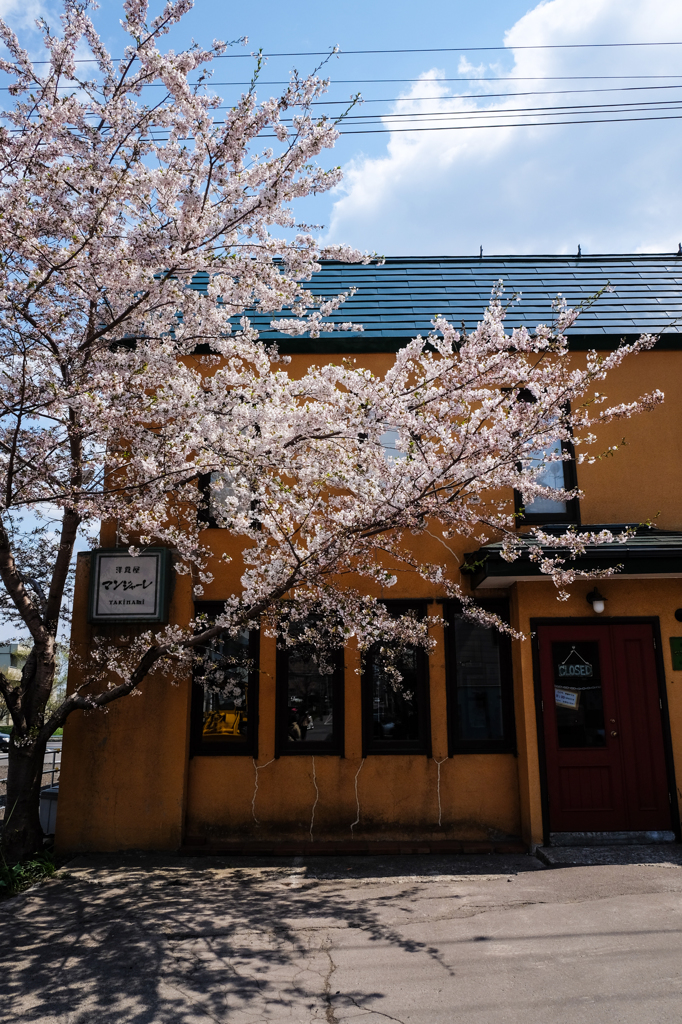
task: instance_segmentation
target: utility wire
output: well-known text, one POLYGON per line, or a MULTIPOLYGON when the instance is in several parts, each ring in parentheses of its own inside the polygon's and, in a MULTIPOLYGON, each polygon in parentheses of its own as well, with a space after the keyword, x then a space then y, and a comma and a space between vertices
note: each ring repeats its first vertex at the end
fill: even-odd
MULTIPOLYGON (((339 122, 344 124, 370 121, 408 119, 416 121, 436 117, 474 118, 492 116, 496 117, 520 114, 536 116, 554 115, 562 113, 605 113, 661 111, 676 109, 682 104, 682 96, 670 99, 643 99, 630 102, 621 101, 614 103, 597 103, 508 107, 504 106, 445 110, 427 110, 361 113, 350 113, 339 122)), ((453 97, 425 97, 425 100, 448 102, 453 97)), ((294 117, 280 118, 281 124, 293 124, 294 117)), ((216 125, 224 125, 227 121, 215 119, 212 123, 216 125)), ((96 111, 92 111, 86 116, 101 117, 96 111)), ((37 119, 40 115, 36 112, 33 116, 37 119)), ((0 113, 8 117, 8 111, 0 113)))
MULTIPOLYGON (((426 80, 422 77, 415 79, 332 79, 330 85, 347 84, 355 85, 374 84, 422 84, 426 81, 432 81, 438 84, 454 82, 489 82, 494 83, 508 81, 516 82, 537 81, 578 81, 633 80, 682 79, 682 75, 603 75, 518 77, 520 76, 439 78, 426 80)), ((210 80, 203 83, 189 83, 190 86, 200 85, 213 88, 224 87, 248 87, 254 83, 248 81, 226 82, 215 82, 210 80)), ((290 84, 290 80, 258 80, 258 85, 277 86, 286 86, 290 84)), ((151 82, 139 84, 141 88, 167 88, 164 83, 151 82)), ((57 85, 58 89, 77 89, 81 87, 79 83, 57 85)), ((0 87, 0 91, 9 91, 10 87, 0 87)))
MULTIPOLYGON (((611 118, 565 121, 522 122, 502 124, 456 125, 409 128, 366 129, 354 130, 340 130, 340 135, 375 134, 397 132, 450 131, 513 127, 525 127, 554 126, 580 124, 615 123, 668 120, 675 119, 682 119, 682 114, 678 115, 668 115, 657 117, 639 117, 611 118)), ((273 136, 260 136, 264 139, 277 137, 273 136)))
MULTIPOLYGON (((432 131, 464 131, 484 129, 496 129, 514 127, 538 127, 606 123, 612 123, 645 122, 682 119, 682 114, 665 114, 660 116, 626 117, 622 118, 613 117, 573 120, 547 121, 541 121, 463 125, 447 125, 428 127, 380 128, 374 129, 366 128, 346 130, 338 129, 339 135, 376 134, 382 134, 432 131)), ((168 140, 156 135, 150 135, 150 141, 163 142, 168 140)), ((273 135, 258 135, 258 140, 278 139, 273 135)), ((177 141, 194 141, 190 138, 183 139, 177 141)))
MULTIPOLYGON (((630 42, 510 45, 440 47, 426 48, 382 49, 353 50, 331 49, 321 51, 268 53, 260 51, 260 55, 265 58, 296 57, 317 57, 422 53, 479 52, 510 52, 518 50, 561 49, 628 48, 652 46, 675 46, 682 45, 682 41, 638 41, 630 42)), ((259 53, 228 53, 217 55, 212 59, 253 59, 259 53)), ((72 63, 97 63, 97 57, 76 59, 72 63)), ((32 61, 34 65, 50 64, 52 61, 32 61)), ((111 58, 113 62, 130 59, 128 57, 111 58)), ((132 54, 135 60, 140 58, 132 54)))

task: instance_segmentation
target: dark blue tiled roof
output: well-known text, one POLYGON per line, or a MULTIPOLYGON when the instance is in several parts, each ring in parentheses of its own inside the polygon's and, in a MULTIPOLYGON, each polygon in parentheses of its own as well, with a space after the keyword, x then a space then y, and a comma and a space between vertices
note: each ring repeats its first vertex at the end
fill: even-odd
POLYGON ((644 331, 664 335, 658 347, 678 348, 682 337, 682 289, 682 255, 664 255, 425 257, 389 257, 383 265, 361 265, 327 261, 307 286, 318 296, 330 297, 356 286, 358 292, 328 319, 339 323, 349 321, 363 324, 364 332, 326 333, 318 339, 294 339, 270 329, 272 315, 250 314, 263 339, 276 340, 284 351, 329 351, 394 350, 419 333, 428 334, 433 316, 439 314, 471 330, 480 320, 495 283, 503 279, 506 299, 521 292, 521 302, 510 305, 507 321, 508 327, 524 324, 530 329, 552 320, 552 301, 560 291, 571 306, 584 302, 609 283, 614 288, 583 313, 571 332, 573 348, 612 347, 622 337, 635 337, 644 331))

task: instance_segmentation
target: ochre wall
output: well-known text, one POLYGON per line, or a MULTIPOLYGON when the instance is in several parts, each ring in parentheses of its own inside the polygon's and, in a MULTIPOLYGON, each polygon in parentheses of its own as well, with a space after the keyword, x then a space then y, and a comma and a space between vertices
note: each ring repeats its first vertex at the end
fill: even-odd
MULTIPOLYGON (((146 678, 139 696, 130 696, 112 703, 107 712, 73 713, 65 724, 56 838, 56 847, 68 850, 173 849, 181 845, 187 777, 190 682, 187 678, 172 686, 167 679, 146 678)), ((78 559, 69 678, 70 691, 80 682, 79 660, 87 664, 94 629, 87 624, 87 598, 89 578, 89 555, 81 554, 78 559)), ((186 576, 176 577, 170 612, 172 620, 188 622, 192 612, 190 589, 186 576)))
MULTIPOLYGON (((430 660, 433 757, 388 755, 361 758, 360 685, 357 653, 346 651, 345 757, 315 757, 316 795, 310 756, 283 756, 274 763, 274 641, 263 637, 261 655, 258 789, 254 806, 255 765, 250 757, 188 757, 190 682, 146 679, 141 695, 113 703, 108 713, 74 714, 66 724, 56 843, 61 850, 175 849, 185 836, 309 839, 315 795, 314 839, 349 838, 357 814, 355 778, 361 817, 353 832, 357 838, 400 839, 405 837, 485 839, 522 834, 528 843, 542 843, 542 815, 531 645, 528 640, 512 644, 518 755, 458 755, 441 763, 441 824, 438 828, 437 761, 447 757, 445 688, 442 631, 430 660)), ((581 503, 582 524, 655 520, 659 528, 682 530, 682 353, 653 352, 633 357, 596 389, 608 394, 610 404, 628 401, 657 387, 666 392, 666 403, 652 412, 600 428, 599 443, 589 449, 595 456, 626 437, 626 446, 592 466, 579 466, 578 480, 586 495, 581 503)), ((682 580, 610 580, 598 583, 609 602, 604 616, 656 616, 660 618, 675 763, 682 766, 682 672, 672 673, 668 637, 682 634, 672 614, 682 603, 682 580)), ((558 602, 552 583, 530 581, 509 587, 513 624, 528 634, 532 617, 584 617, 592 614, 584 596, 593 583, 575 583, 568 602, 558 602)), ((86 660, 93 633, 86 623, 87 555, 79 558, 71 650, 86 660)), ((214 580, 203 599, 223 599, 238 587, 238 560, 226 567, 216 559, 214 580)), ((442 598, 421 579, 401 573, 396 587, 375 596, 442 598)), ((170 620, 184 625, 192 615, 190 578, 176 578, 170 620)), ((437 541, 427 537, 420 540, 421 557, 442 563, 455 576, 458 563, 437 541)), ((389 354, 355 357, 376 372, 383 372, 393 360, 389 354)), ((293 357, 291 372, 301 374, 310 362, 341 361, 337 356, 293 357)), ((458 557, 478 546, 476 540, 448 541, 458 557)), ((229 542, 222 531, 206 532, 217 553, 229 542)), ((113 526, 102 532, 103 545, 114 543, 113 526)), ((76 685, 80 674, 73 658, 69 685, 76 685)))
POLYGON ((356 671, 359 659, 353 650, 346 651, 345 680, 345 757, 318 756, 313 757, 293 754, 274 760, 275 642, 267 638, 262 639, 260 668, 258 786, 255 796, 255 763, 242 756, 198 756, 190 760, 186 835, 204 839, 309 840, 315 798, 313 837, 318 840, 362 838, 396 840, 408 838, 492 840, 520 833, 516 760, 513 755, 470 755, 447 759, 446 699, 442 631, 439 627, 440 642, 429 660, 433 757, 394 755, 368 756, 363 763, 360 713, 360 678, 356 671), (441 826, 438 822, 438 761, 444 760, 440 768, 441 826), (359 815, 360 821, 351 831, 351 825, 359 815))

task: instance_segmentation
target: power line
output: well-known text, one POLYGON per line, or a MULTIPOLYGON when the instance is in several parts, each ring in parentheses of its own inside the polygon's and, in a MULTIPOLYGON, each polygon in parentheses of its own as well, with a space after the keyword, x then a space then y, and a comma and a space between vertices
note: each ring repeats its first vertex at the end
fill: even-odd
MULTIPOLYGON (((682 101, 682 96, 674 99, 649 101, 643 100, 630 103, 623 102, 610 104, 576 104, 523 107, 496 107, 458 110, 410 111, 390 113, 349 114, 344 122, 381 118, 386 119, 417 119, 434 116, 450 116, 465 117, 489 115, 494 116, 508 116, 513 113, 521 113, 528 114, 535 113, 539 116, 545 113, 570 112, 583 110, 587 112, 603 113, 623 111, 633 108, 640 110, 664 110, 679 106, 682 101)), ((285 124, 292 119, 282 119, 285 124)))
MULTIPOLYGON (((594 75, 572 76, 518 76, 438 78, 426 80, 422 77, 414 79, 409 78, 387 79, 332 79, 330 85, 347 84, 355 85, 372 84, 420 84, 430 80, 436 83, 465 82, 499 82, 510 81, 515 82, 538 81, 576 81, 637 80, 682 79, 682 75, 594 75)), ((200 85, 215 88, 228 86, 246 87, 252 85, 252 81, 222 82, 211 81, 204 83, 187 83, 191 86, 200 85)), ((259 80, 257 84, 271 86, 286 86, 290 84, 290 80, 259 80)), ((141 83, 141 88, 167 88, 164 83, 141 83)), ((78 89, 80 85, 67 83, 56 87, 62 89, 78 89)), ((9 91, 10 87, 0 87, 0 91, 9 91)))
MULTIPOLYGON (((485 100, 521 97, 577 95, 601 93, 616 93, 636 91, 654 91, 673 89, 682 89, 682 83, 672 85, 618 87, 590 89, 544 90, 532 90, 521 92, 491 93, 453 93, 441 96, 413 96, 374 98, 362 98, 362 104, 391 103, 412 103, 430 101, 445 101, 468 99, 485 100)), ((349 102, 347 98, 343 100, 322 100, 313 102, 312 106, 347 106, 349 102)), ((638 104, 649 102, 663 103, 676 102, 675 98, 668 100, 658 99, 634 101, 638 104)), ((222 104, 211 109, 226 110, 234 109, 234 104, 222 104)), ((93 110, 87 115, 100 119, 101 113, 93 110)), ((7 115, 9 111, 0 111, 0 116, 7 115)), ((29 116, 39 117, 38 113, 29 116)), ((623 105, 625 101, 621 101, 619 105, 623 105)))
MULTIPOLYGON (((682 89, 682 83, 672 85, 619 87, 592 89, 545 90, 518 92, 496 93, 465 93, 459 94, 453 93, 439 97, 435 96, 409 96, 381 98, 368 98, 362 97, 362 104, 377 103, 420 102, 428 100, 474 99, 485 100, 499 98, 566 95, 621 92, 670 89, 682 89)), ((322 100, 313 102, 312 106, 343 105, 348 105, 348 99, 342 100, 322 100)), ((212 108, 218 110, 232 109, 232 105, 221 106, 212 108)))
MULTIPOLYGON (((532 126, 589 123, 598 123, 672 119, 667 117, 624 118, 613 116, 624 113, 664 113, 682 109, 682 98, 667 101, 609 104, 577 104, 561 106, 504 108, 493 108, 473 110, 447 110, 359 115, 349 115, 342 123, 349 126, 357 126, 363 129, 372 124, 382 124, 384 128, 361 132, 342 127, 337 128, 341 135, 350 134, 401 131, 419 131, 493 127, 512 127, 520 125, 505 124, 500 119, 523 115, 539 119, 523 126, 532 126), (394 123, 434 121, 444 119, 462 121, 483 120, 492 118, 498 119, 488 124, 435 125, 431 128, 393 127, 394 123), (581 116, 581 121, 547 121, 541 119, 554 116, 581 116), (583 119, 588 114, 604 114, 611 115, 598 121, 583 119)), ((163 132, 152 125, 149 130, 152 141, 163 141, 160 135, 154 135, 155 130, 163 132)), ((11 133, 20 134, 25 130, 21 128, 10 128, 11 133)), ((215 120, 212 125, 219 126, 226 124, 225 120, 215 120)), ((292 124, 294 119, 282 119, 283 124, 292 124)), ((257 138, 268 139, 277 137, 262 135, 257 138)), ((332 126, 334 122, 326 122, 326 126, 332 126)))
MULTIPOLYGON (((658 117, 638 117, 594 119, 567 121, 543 121, 519 123, 468 125, 461 125, 409 128, 364 129, 340 130, 340 135, 373 134, 399 132, 447 131, 470 130, 493 128, 524 127, 555 126, 581 124, 617 123, 682 119, 682 114, 677 115, 666 115, 658 117)), ((275 136, 262 136, 262 138, 275 138, 275 136)))
MULTIPOLYGON (((383 128, 371 129, 364 128, 347 130, 338 129, 339 135, 378 134, 434 131, 464 131, 484 129, 495 129, 515 127, 538 127, 606 123, 616 124, 620 123, 657 121, 682 119, 682 114, 665 114, 661 116, 627 117, 622 118, 613 117, 573 120, 520 122, 500 124, 448 125, 428 127, 383 128)), ((264 140, 277 139, 276 135, 259 135, 258 140, 264 140)), ((150 136, 150 141, 161 142, 168 141, 158 136, 150 136)), ((177 141, 194 141, 188 138, 177 141)))
MULTIPOLYGON (((518 50, 608 48, 628 48, 652 46, 675 46, 682 45, 682 41, 638 41, 630 42, 513 45, 440 47, 424 48, 349 50, 333 49, 322 51, 266 53, 260 55, 267 58, 294 57, 317 57, 422 53, 479 52, 493 52, 497 51, 510 52, 518 50)), ((229 53, 216 55, 214 59, 236 59, 253 58, 258 53, 229 53)), ((94 57, 74 60, 73 63, 97 63, 98 59, 94 57)), ((115 62, 129 59, 128 57, 110 58, 115 62)), ((34 61, 33 64, 50 64, 50 61, 34 61)), ((132 59, 139 59, 134 53, 132 59)))
MULTIPOLYGON (((626 112, 633 108, 642 111, 661 111, 678 107, 682 101, 682 96, 669 99, 657 98, 645 98, 627 102, 623 100, 612 103, 601 103, 597 102, 517 107, 499 106, 457 109, 451 110, 375 112, 366 114, 350 113, 342 119, 345 124, 378 119, 387 120, 407 119, 418 120, 433 117, 457 117, 508 116, 519 113, 540 116, 557 113, 582 111, 592 113, 626 112)), ((420 102, 431 101, 444 103, 459 98, 455 96, 432 97, 419 98, 420 102)), ((100 118, 101 114, 92 110, 84 116, 100 118)), ((279 120, 284 124, 292 124, 294 119, 284 117, 279 120)), ((226 120, 212 120, 212 125, 225 125, 226 120)), ((539 95, 532 93, 523 94, 498 94, 504 97, 518 95, 539 95)), ((37 112, 31 116, 36 118, 34 125, 39 123, 39 116, 37 112)), ((0 111, 0 116, 9 116, 9 111, 0 111)), ((393 100, 377 100, 373 102, 396 102, 393 100)), ((417 98, 410 97, 408 102, 416 102, 417 98)), ((226 106, 214 109, 234 109, 226 106)), ((488 98, 476 96, 474 98, 488 98)))

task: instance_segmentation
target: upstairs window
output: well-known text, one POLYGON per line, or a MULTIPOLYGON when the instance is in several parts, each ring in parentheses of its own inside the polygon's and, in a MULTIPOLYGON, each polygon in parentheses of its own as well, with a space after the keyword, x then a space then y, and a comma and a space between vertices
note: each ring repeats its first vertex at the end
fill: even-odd
MULTIPOLYGON (((428 655, 422 647, 409 646, 398 660, 397 667, 403 679, 398 683, 388 669, 390 662, 382 656, 381 644, 377 644, 366 653, 362 679, 363 723, 363 754, 430 754, 430 713, 428 655)), ((426 602, 387 602, 388 608, 397 616, 411 611, 422 618, 426 613, 426 602)))
MULTIPOLYGON (((199 518, 207 527, 214 528, 224 527, 225 521, 225 515, 237 515, 254 510, 256 504, 235 486, 233 475, 228 469, 216 472, 201 474, 199 478, 199 489, 205 506, 200 510, 199 518)), ((256 526, 255 517, 250 525, 256 526)))
MULTIPOLYGON (((556 440, 539 450, 530 457, 530 468, 532 469, 545 463, 536 479, 541 485, 557 489, 572 490, 577 486, 576 466, 573 446, 568 442, 556 440), (566 461, 545 461, 560 454, 570 456, 566 461)), ((579 502, 576 498, 565 501, 539 496, 524 504, 521 494, 515 490, 514 499, 517 525, 548 524, 580 524, 579 502)), ((518 398, 522 401, 534 401, 532 395, 525 393, 518 398)))

